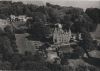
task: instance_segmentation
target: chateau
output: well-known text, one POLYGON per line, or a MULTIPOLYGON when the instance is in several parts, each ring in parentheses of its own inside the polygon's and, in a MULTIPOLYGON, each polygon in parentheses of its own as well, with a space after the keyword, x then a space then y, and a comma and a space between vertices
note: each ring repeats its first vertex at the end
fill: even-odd
POLYGON ((54 44, 55 44, 68 43, 69 43, 69 42, 71 38, 71 32, 70 28, 67 32, 67 29, 65 32, 62 28, 62 25, 58 23, 57 22, 57 27, 55 27, 53 35, 53 40, 54 44))

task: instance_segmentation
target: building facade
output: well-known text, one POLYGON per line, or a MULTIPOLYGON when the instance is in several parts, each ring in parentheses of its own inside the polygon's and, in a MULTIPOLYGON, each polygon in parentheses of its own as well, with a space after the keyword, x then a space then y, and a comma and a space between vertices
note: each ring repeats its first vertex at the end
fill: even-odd
POLYGON ((56 44, 65 43, 69 43, 69 42, 71 38, 71 30, 66 31, 68 30, 64 31, 62 28, 62 25, 58 23, 56 28, 54 29, 53 36, 53 42, 56 44))

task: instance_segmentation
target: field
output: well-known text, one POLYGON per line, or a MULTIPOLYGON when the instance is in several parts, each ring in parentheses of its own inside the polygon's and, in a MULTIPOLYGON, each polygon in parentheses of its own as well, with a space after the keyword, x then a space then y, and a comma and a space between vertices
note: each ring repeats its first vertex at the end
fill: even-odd
POLYGON ((39 45, 40 44, 41 46, 41 42, 37 41, 28 40, 30 39, 26 38, 30 35, 27 33, 23 33, 25 34, 18 34, 14 35, 16 36, 16 43, 18 47, 19 52, 23 54, 25 51, 31 51, 33 54, 36 50, 36 45, 38 44, 39 45))

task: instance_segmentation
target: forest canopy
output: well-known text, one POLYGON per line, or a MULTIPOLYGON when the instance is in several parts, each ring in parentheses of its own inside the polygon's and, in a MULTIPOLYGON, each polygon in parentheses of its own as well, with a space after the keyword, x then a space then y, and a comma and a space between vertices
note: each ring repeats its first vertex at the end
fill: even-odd
POLYGON ((86 31, 91 32, 95 31, 97 24, 99 21, 98 22, 99 17, 100 16, 98 16, 100 10, 98 9, 87 9, 85 13, 82 8, 69 7, 57 5, 49 4, 51 3, 46 3, 46 5, 44 6, 40 6, 29 4, 24 4, 21 2, 17 2, 5 1, 1 1, 0 4, 0 18, 4 19, 8 18, 11 14, 18 16, 19 15, 24 15, 29 16, 33 18, 34 19, 26 24, 30 24, 31 26, 31 28, 28 29, 32 29, 32 26, 34 26, 37 22, 38 20, 38 23, 42 22, 41 24, 42 28, 45 28, 45 24, 52 25, 57 24, 55 23, 60 23, 64 26, 63 29, 65 30, 67 29, 68 31, 69 27, 72 31, 73 32, 77 33, 78 32, 82 32, 86 31), (96 16, 94 13, 97 12, 96 14, 97 14, 96 16), (93 10, 92 12, 90 11, 93 10))

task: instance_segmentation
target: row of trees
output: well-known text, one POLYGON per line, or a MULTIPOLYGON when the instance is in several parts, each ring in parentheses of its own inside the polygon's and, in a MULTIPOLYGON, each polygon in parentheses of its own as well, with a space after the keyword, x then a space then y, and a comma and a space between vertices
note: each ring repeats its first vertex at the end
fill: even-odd
MULTIPOLYGON (((84 16, 86 20, 88 18, 84 13, 83 10, 80 8, 66 7, 62 7, 58 5, 53 5, 49 3, 48 2, 46 6, 40 6, 29 4, 24 4, 21 2, 13 2, 13 3, 10 1, 1 1, 0 4, 0 16, 1 18, 5 18, 10 17, 8 16, 12 14, 17 15, 22 15, 33 16, 34 14, 34 12, 38 12, 42 13, 46 15, 46 19, 49 19, 49 21, 54 23, 57 22, 68 23, 68 21, 72 19, 71 17, 75 18, 77 17, 78 19, 78 15, 82 14, 83 16, 83 14, 86 16, 84 16)), ((100 10, 96 8, 87 8, 86 12, 85 13, 89 15, 88 16, 94 21, 96 21, 93 23, 96 23, 97 19, 99 21, 100 14, 99 16, 99 14, 100 10)))
POLYGON ((13 3, 10 1, 0 1, 0 18, 6 19, 7 18, 12 14, 15 15, 26 15, 31 16, 32 14, 32 12, 36 11, 36 10, 38 7, 39 6, 33 5, 26 4, 28 5, 26 5, 21 2, 13 2, 13 3))
POLYGON ((68 28, 73 24, 72 28, 71 28, 73 32, 79 32, 86 31, 84 30, 91 32, 89 31, 94 31, 96 27, 97 23, 98 21, 99 23, 99 15, 100 17, 99 12, 100 10, 96 8, 95 9, 93 8, 88 8, 85 13, 84 13, 83 9, 79 8, 69 7, 64 7, 57 5, 53 5, 49 3, 46 4, 46 6, 40 6, 29 4, 24 4, 21 2, 13 2, 13 3, 10 1, 6 2, 8 1, 1 1, 0 4, 0 18, 4 18, 4 19, 8 17, 12 14, 17 15, 25 15, 33 17, 33 21, 32 21, 31 25, 35 25, 32 23, 39 20, 36 19, 40 19, 44 22, 43 23, 42 25, 47 24, 51 24, 51 23, 53 24, 58 23, 58 22, 63 24, 65 26, 62 28, 66 29, 70 29, 68 28))

